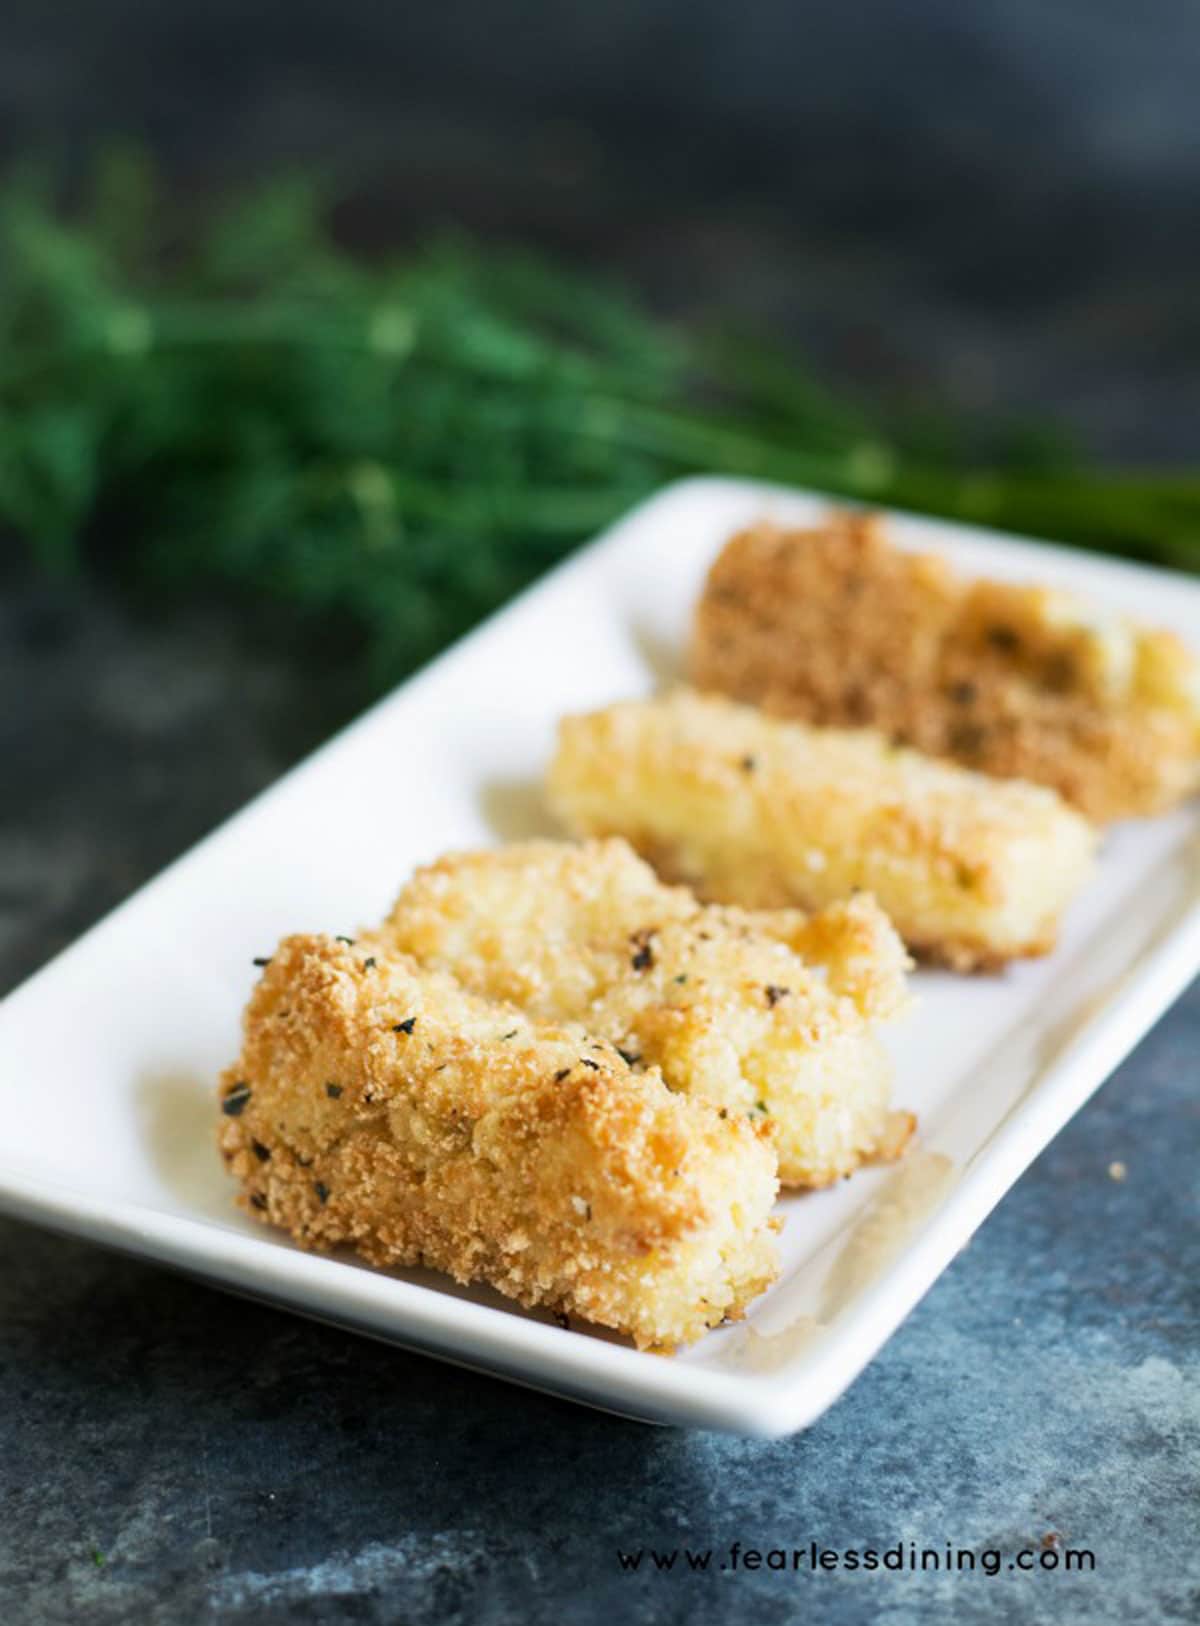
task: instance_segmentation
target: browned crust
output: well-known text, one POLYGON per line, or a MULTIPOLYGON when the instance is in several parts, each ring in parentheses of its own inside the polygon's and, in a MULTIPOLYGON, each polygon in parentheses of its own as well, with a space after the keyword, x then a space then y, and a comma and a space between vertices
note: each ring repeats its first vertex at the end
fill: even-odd
POLYGON ((917 1129, 917 1117, 909 1111, 895 1110, 889 1114, 882 1133, 874 1149, 871 1161, 878 1163, 896 1162, 906 1151, 917 1129))
POLYGON ((650 700, 625 702, 562 722, 547 784, 551 805, 576 836, 622 835, 667 881, 682 882, 703 899, 756 911, 821 908, 858 890, 873 893, 906 943, 923 957, 963 970, 989 968, 1052 948, 1062 912, 1088 872, 1096 839, 1093 827, 1050 788, 994 778, 887 744, 877 731, 822 729, 778 718, 720 697, 682 690, 650 700))
POLYGON ((994 946, 978 938, 962 938, 924 943, 915 941, 908 944, 916 960, 923 965, 946 969, 962 974, 992 974, 1003 970, 1015 959, 1039 959, 1050 955, 1057 945, 1058 935, 1054 932, 1023 940, 1017 951, 998 952, 994 946))
POLYGON ((242 1053, 222 1077, 221 1150, 252 1216, 287 1230, 302 1246, 320 1251, 348 1243, 376 1266, 427 1264, 466 1282, 484 1281, 526 1305, 546 1305, 625 1332, 643 1346, 673 1346, 742 1311, 777 1271, 769 1214, 778 1185, 766 1130, 747 1121, 724 1121, 710 1104, 670 1093, 656 1072, 633 1073, 614 1050, 576 1029, 539 1027, 511 1008, 467 996, 451 978, 421 971, 407 958, 322 937, 298 936, 281 943, 249 1001, 242 1053))
POLYGON ((893 741, 996 775, 1046 783, 1098 822, 1158 812, 1195 790, 1200 760, 1193 657, 1174 635, 1109 618, 1124 657, 1154 675, 1145 686, 1113 684, 1106 634, 1075 615, 1060 615, 1064 596, 1043 588, 962 579, 938 559, 894 549, 877 517, 835 512, 821 527, 793 531, 762 523, 734 536, 714 563, 696 614, 691 654, 692 682, 782 715, 822 725, 878 727, 893 741))
POLYGON ((670 1088, 702 1097, 733 1114, 766 1116, 773 1125, 782 1183, 812 1185, 839 1179, 873 1153, 888 1120, 891 1067, 875 1026, 905 1007, 908 959, 898 934, 873 898, 863 894, 810 914, 793 909, 756 912, 699 903, 686 888, 665 886, 624 840, 578 842, 535 841, 445 856, 417 871, 401 893, 377 940, 451 976, 477 996, 510 1001, 536 1020, 578 1023, 616 1045, 633 1066, 658 1067, 670 1088))
MULTIPOLYGON (((1000 950, 985 938, 973 936, 943 937, 924 937, 910 929, 905 932, 904 944, 918 964, 966 975, 990 975, 1004 970, 1015 960, 1044 958, 1053 952, 1059 942, 1056 930, 1025 938, 1000 950)), ((665 880, 689 885, 701 900, 710 897, 703 880, 678 861, 677 851, 672 843, 633 837, 635 847, 665 880)), ((751 913, 768 914, 792 901, 782 893, 757 901, 751 913)))

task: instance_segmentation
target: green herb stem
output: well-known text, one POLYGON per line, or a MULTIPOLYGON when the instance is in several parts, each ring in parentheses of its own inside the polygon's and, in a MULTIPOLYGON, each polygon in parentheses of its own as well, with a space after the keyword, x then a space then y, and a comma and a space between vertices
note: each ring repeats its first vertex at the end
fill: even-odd
POLYGON ((805 487, 1200 570, 1200 472, 1096 469, 1046 435, 1014 435, 929 414, 877 409, 834 395, 778 350, 721 335, 680 334, 593 277, 561 269, 533 255, 441 241, 388 263, 363 263, 336 246, 312 189, 290 182, 268 187, 198 225, 176 219, 143 158, 127 153, 106 160, 82 209, 64 219, 44 178, 12 177, 0 190, 0 522, 49 570, 107 567, 179 593, 201 582, 290 602, 307 616, 347 615, 361 628, 372 683, 390 682, 664 481, 693 473, 723 473, 805 487))

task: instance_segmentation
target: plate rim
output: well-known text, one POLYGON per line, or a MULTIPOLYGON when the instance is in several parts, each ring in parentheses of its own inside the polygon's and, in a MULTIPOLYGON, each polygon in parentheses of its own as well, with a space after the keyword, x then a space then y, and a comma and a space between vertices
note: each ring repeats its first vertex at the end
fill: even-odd
MULTIPOLYGON (((1098 1009, 1039 1072, 1029 1089, 968 1159, 954 1185, 837 1322, 837 1329, 771 1373, 746 1373, 678 1363, 446 1291, 344 1260, 305 1253, 279 1237, 243 1233, 212 1219, 172 1213, 138 1201, 78 1191, 40 1170, 0 1157, 0 1212, 177 1270, 217 1286, 519 1384, 628 1416, 777 1438, 809 1426, 851 1385, 1035 1158, 1112 1072, 1200 969, 1200 899, 1193 897, 1161 928, 1098 1009)), ((631 509, 371 705, 164 867, 0 999, 0 1041, 25 999, 134 911, 247 823, 268 813, 272 800, 331 759, 402 697, 411 698, 506 619, 558 588, 572 573, 589 569, 631 529, 694 494, 756 495, 766 502, 847 502, 828 493, 730 477, 698 475, 671 482, 631 509)), ((1200 583, 1157 567, 879 505, 878 512, 940 532, 956 546, 982 543, 1107 578, 1173 587, 1200 602, 1200 583)))

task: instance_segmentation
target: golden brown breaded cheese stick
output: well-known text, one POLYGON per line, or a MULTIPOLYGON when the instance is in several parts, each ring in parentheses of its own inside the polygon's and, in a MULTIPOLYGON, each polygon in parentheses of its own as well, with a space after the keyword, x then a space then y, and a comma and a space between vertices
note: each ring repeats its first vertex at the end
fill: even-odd
POLYGON ((1173 633, 1146 627, 1064 590, 962 578, 939 558, 894 549, 877 518, 842 513, 814 529, 788 530, 762 523, 732 538, 713 565, 696 614, 690 664, 692 683, 781 715, 823 725, 876 727, 895 742, 987 772, 1048 784, 1098 822, 1158 812, 1200 786, 1200 662, 1173 633))
POLYGON ((899 1155, 912 1132, 913 1117, 890 1109, 892 1067, 876 1026, 905 1003, 907 955, 891 924, 872 899, 863 896, 810 918, 795 910, 757 913, 700 904, 685 888, 664 886, 624 841, 581 844, 541 841, 446 857, 419 871, 401 894, 380 936, 424 965, 448 971, 474 992, 514 1003, 537 1021, 573 1021, 616 1045, 633 1066, 658 1066, 671 1088, 703 1097, 734 1115, 761 1115, 772 1128, 784 1184, 827 1185, 869 1159, 899 1155))
POLYGON ((862 888, 874 894, 909 946, 958 969, 998 965, 1016 956, 1045 953, 1053 946, 1062 910, 1089 871, 1096 835, 1088 823, 1046 787, 992 779, 891 746, 869 731, 819 730, 774 719, 721 699, 681 690, 662 699, 629 702, 563 721, 549 779, 550 802, 577 835, 621 834, 667 878, 688 883, 703 897, 753 908, 820 907, 862 888))
POLYGON ((672 1347, 741 1312, 778 1272, 770 1213, 777 1189, 775 1158, 766 1131, 746 1120, 724 1121, 710 1104, 670 1092, 657 1072, 634 1073, 612 1048, 574 1029, 537 1025, 516 1010, 469 995, 448 976, 420 970, 410 959, 320 936, 293 936, 278 947, 248 1003, 242 1054, 221 1080, 221 1146, 250 1211, 314 1250, 348 1242, 374 1265, 430 1265, 460 1280, 485 1282, 528 1306, 545 1305, 627 1333, 642 1347, 672 1347))

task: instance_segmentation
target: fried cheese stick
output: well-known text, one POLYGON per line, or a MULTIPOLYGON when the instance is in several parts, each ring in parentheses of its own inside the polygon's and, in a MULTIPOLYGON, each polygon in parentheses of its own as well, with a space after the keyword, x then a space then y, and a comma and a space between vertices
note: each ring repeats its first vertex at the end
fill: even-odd
POLYGON ((997 775, 1048 784, 1098 822, 1159 812, 1200 786, 1200 662, 1173 633, 1147 627, 1062 589, 962 578, 939 558, 892 547, 878 518, 842 513, 817 528, 793 531, 762 523, 733 537, 714 563, 695 617, 689 677, 696 686, 818 725, 877 727, 893 741, 997 775))
POLYGON ((572 1028, 538 1025, 514 1009, 468 994, 448 976, 420 969, 408 957, 320 936, 292 936, 278 947, 248 1003, 241 1056, 221 1078, 221 1147, 250 1212, 314 1250, 349 1243, 375 1266, 428 1265, 464 1281, 482 1281, 528 1306, 543 1305, 628 1334, 642 1347, 669 1349, 740 1313, 779 1270, 770 1213, 777 1189, 776 1161, 765 1129, 744 1119, 724 1121, 710 1103, 672 1093, 656 1071, 633 1072, 612 1047, 572 1028))
POLYGON ((401 892, 381 937, 425 966, 446 970, 474 992, 516 1004, 536 1021, 573 1021, 616 1045, 632 1065, 658 1067, 670 1087, 709 1100, 732 1115, 759 1115, 772 1127, 783 1184, 825 1186, 868 1160, 899 1155, 915 1126, 911 1115, 890 1110, 892 1065, 876 1031, 879 1022, 905 1004, 907 956, 893 928, 873 900, 864 896, 809 918, 796 910, 757 914, 701 904, 685 888, 665 886, 624 841, 577 844, 542 841, 448 856, 421 870, 401 892))
POLYGON ((910 948, 958 969, 995 967, 1016 956, 1046 953, 1054 944, 1061 912, 1090 869, 1096 832, 1051 790, 1022 782, 996 780, 889 745, 873 732, 820 730, 771 718, 753 709, 684 690, 656 700, 629 702, 563 721, 548 783, 550 802, 575 835, 622 835, 668 879, 690 884, 701 897, 754 909, 817 908, 863 889, 872 892, 910 948))

